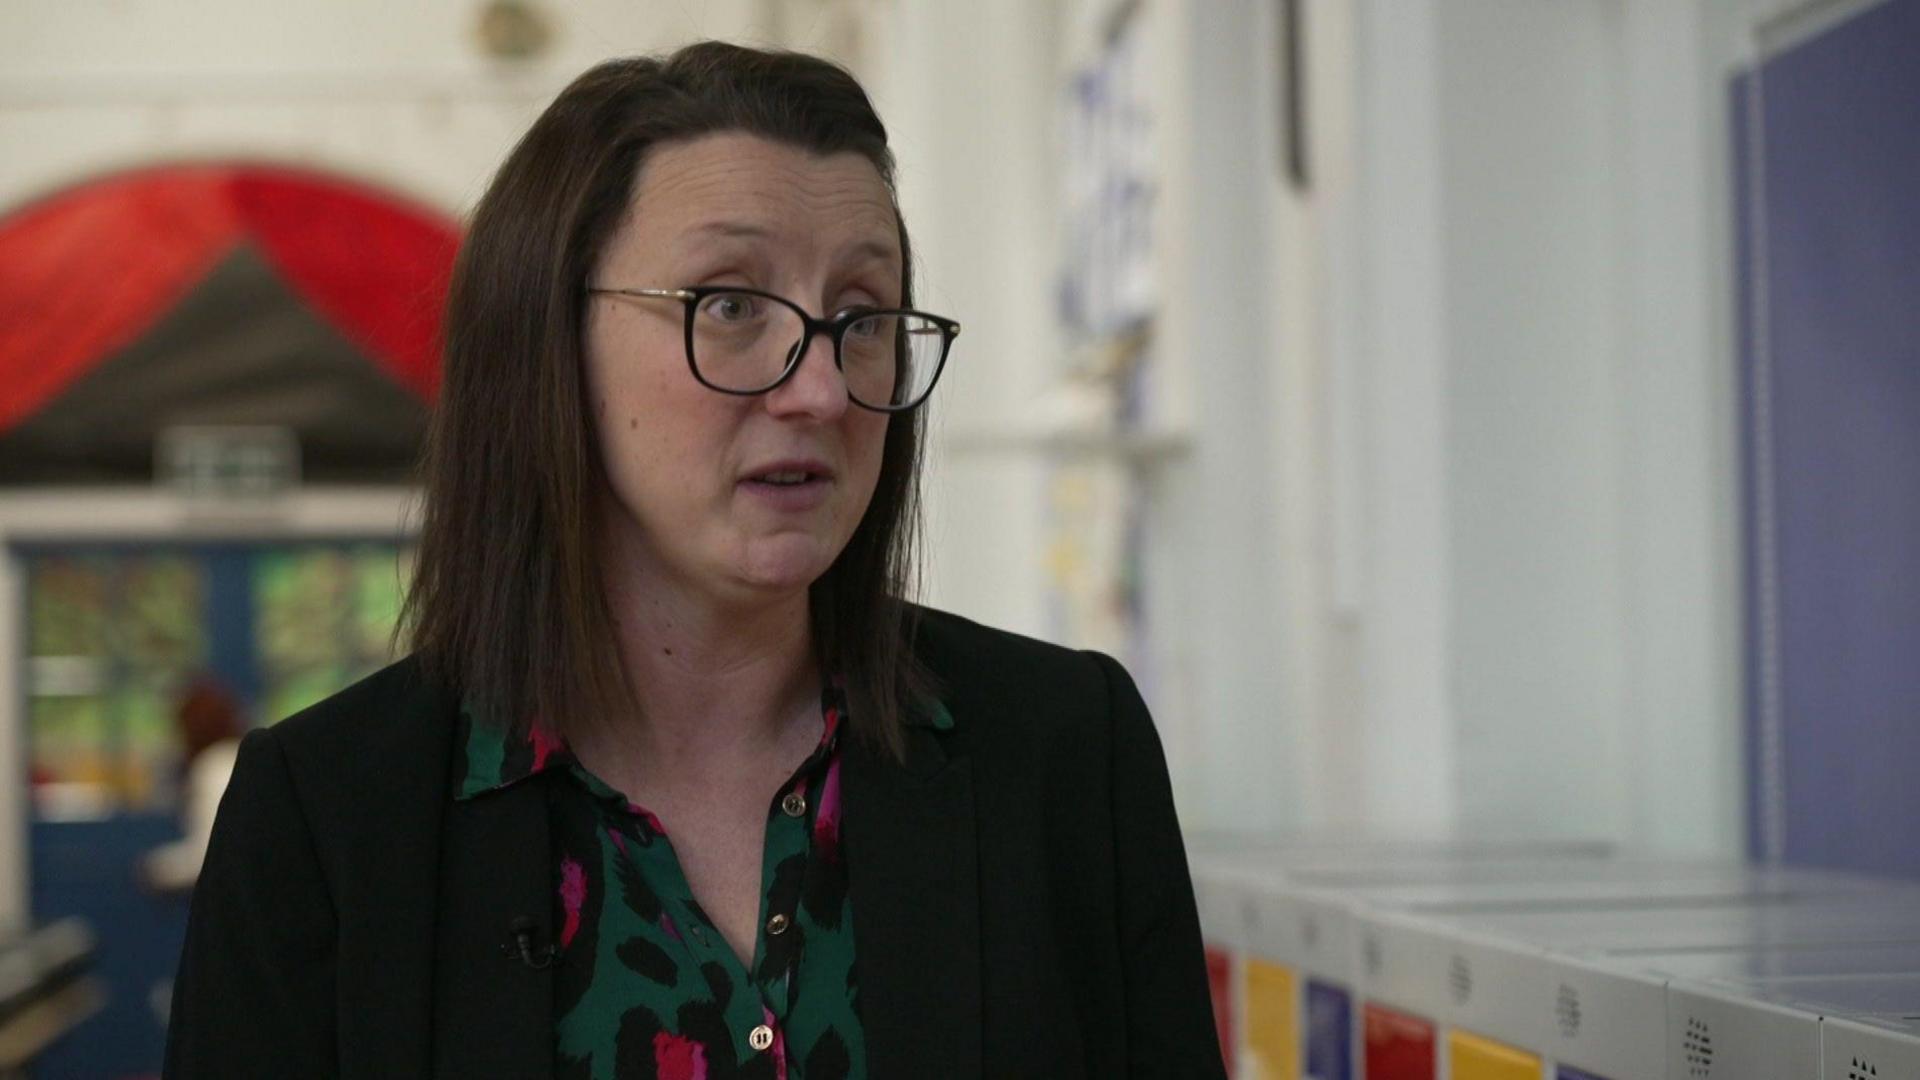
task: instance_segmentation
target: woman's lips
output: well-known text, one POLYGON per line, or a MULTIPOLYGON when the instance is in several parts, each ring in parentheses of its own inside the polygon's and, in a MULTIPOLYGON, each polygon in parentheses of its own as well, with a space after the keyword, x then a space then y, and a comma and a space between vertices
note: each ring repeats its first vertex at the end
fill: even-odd
POLYGON ((820 459, 800 457, 765 460, 746 472, 738 485, 754 501, 777 512, 790 513, 810 511, 822 505, 830 495, 834 477, 833 470, 820 459))
POLYGON ((832 481, 824 474, 808 473, 805 479, 798 482, 778 483, 750 477, 741 481, 738 487, 757 502, 781 512, 802 512, 816 508, 825 502, 830 493, 832 481))

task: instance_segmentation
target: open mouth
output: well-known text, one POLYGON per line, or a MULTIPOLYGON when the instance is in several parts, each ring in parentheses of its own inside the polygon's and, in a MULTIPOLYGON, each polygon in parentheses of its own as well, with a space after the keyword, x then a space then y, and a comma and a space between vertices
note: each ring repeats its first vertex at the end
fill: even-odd
POLYGON ((819 474, 801 470, 792 470, 763 473, 750 477, 750 481, 784 487, 801 485, 822 478, 819 474))
POLYGON ((834 476, 822 466, 808 461, 786 461, 775 463, 745 476, 741 483, 741 489, 754 495, 766 505, 785 511, 801 511, 814 509, 823 504, 830 492, 834 476))

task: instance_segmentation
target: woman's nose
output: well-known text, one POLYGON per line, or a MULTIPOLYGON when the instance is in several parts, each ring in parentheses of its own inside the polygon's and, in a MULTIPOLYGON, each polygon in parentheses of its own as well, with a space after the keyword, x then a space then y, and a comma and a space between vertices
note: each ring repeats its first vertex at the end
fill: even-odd
POLYGON ((809 339, 797 367, 788 379, 766 395, 766 407, 776 415, 791 414, 810 415, 823 420, 837 419, 850 404, 844 378, 835 363, 833 342, 828 334, 815 332, 809 339))

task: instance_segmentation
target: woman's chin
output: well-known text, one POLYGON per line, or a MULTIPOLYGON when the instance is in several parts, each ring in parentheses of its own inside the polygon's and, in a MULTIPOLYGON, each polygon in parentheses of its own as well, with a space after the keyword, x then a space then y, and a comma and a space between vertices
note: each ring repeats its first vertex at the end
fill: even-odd
POLYGON ((760 542, 755 545, 741 565, 740 576, 744 585, 757 592, 778 595, 807 590, 831 566, 832 558, 819 544, 806 539, 784 537, 760 542))

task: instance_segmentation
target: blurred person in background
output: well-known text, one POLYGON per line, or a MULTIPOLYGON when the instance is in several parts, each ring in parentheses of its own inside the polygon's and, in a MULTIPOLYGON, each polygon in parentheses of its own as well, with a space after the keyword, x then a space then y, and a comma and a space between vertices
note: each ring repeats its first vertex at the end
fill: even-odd
POLYGON ((238 700, 217 679, 203 674, 188 683, 174 714, 182 753, 180 793, 182 839, 149 851, 140 865, 141 882, 158 893, 183 893, 192 888, 200 872, 211 837, 218 807, 234 769, 241 737, 248 728, 238 700))
POLYGON ((665 57, 603 63, 565 89, 512 151, 475 211, 449 297, 444 388, 428 453, 423 534, 408 606, 413 656, 246 741, 197 888, 171 1016, 169 1076, 998 1077, 1222 1076, 1194 903, 1161 748, 1142 700, 1119 664, 911 605, 923 405, 947 361, 959 324, 916 309, 885 130, 849 74, 817 58, 703 43, 665 57))

